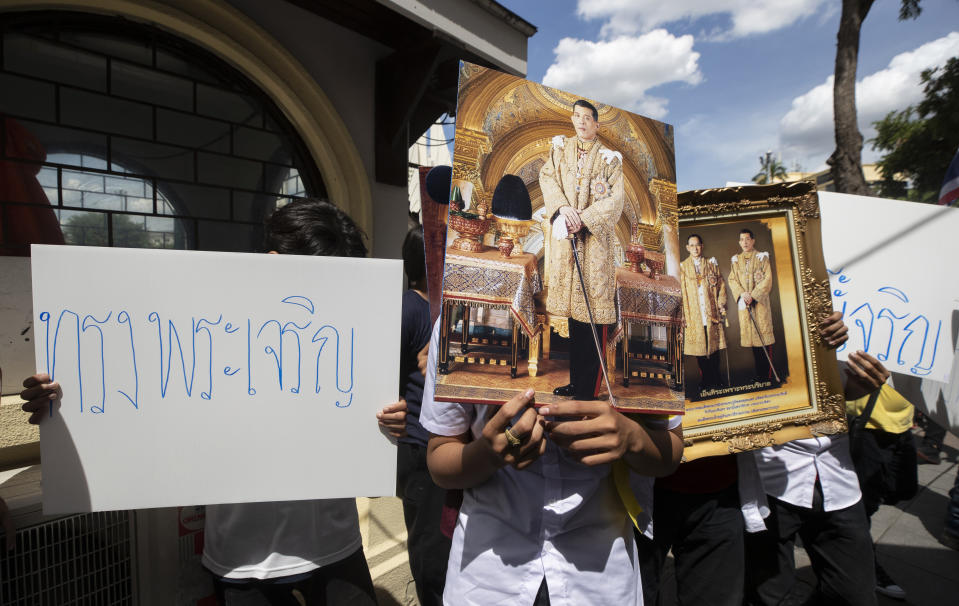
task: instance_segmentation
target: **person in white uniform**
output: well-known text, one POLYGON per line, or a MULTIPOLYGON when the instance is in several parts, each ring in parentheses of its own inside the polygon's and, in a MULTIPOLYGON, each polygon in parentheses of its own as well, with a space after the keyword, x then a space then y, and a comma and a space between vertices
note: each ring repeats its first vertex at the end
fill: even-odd
MULTIPOLYGON (((850 453, 848 434, 838 434, 797 440, 739 455, 740 491, 747 534, 745 545, 746 561, 746 605, 771 605, 790 603, 796 582, 794 554, 795 537, 800 535, 818 581, 814 598, 817 604, 876 605, 872 541, 856 473, 850 453)), ((825 340, 835 348, 847 339, 847 326, 843 326, 825 340)), ((854 399, 860 395, 849 393, 858 383, 852 380, 847 384, 846 399, 854 399)))
MULTIPOLYGON (((337 499, 210 505, 206 509, 202 563, 213 575, 218 604, 229 606, 266 603, 275 606, 346 604, 353 606, 371 606, 376 604, 374 588, 363 550, 355 500, 337 499)), ((274 212, 267 223, 265 248, 272 254, 297 254, 365 257, 367 251, 361 231, 349 217, 334 205, 323 200, 304 199, 294 201, 274 212)), ((61 398, 61 387, 46 374, 37 374, 24 381, 23 410, 31 413, 29 423, 40 423, 51 401, 61 398)), ((395 436, 405 428, 405 407, 398 402, 384 408, 379 425, 395 436)))
POLYGON ((682 443, 679 417, 633 419, 614 410, 606 401, 565 401, 536 409, 532 407, 532 389, 499 406, 437 402, 433 398, 438 344, 438 323, 432 335, 420 423, 431 433, 427 459, 432 476, 441 487, 466 490, 454 532, 443 602, 450 605, 495 604, 578 606, 585 604, 642 605, 638 565, 631 523, 611 477, 611 464, 622 459, 633 471, 653 477, 672 473, 682 456, 682 443))

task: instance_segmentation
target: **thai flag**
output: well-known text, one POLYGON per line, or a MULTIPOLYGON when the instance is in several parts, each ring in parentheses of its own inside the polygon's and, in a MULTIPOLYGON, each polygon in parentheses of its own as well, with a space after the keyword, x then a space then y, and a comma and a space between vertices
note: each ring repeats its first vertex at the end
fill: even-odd
POLYGON ((944 178, 943 184, 940 190, 938 204, 950 206, 955 204, 959 198, 959 150, 951 162, 944 178))

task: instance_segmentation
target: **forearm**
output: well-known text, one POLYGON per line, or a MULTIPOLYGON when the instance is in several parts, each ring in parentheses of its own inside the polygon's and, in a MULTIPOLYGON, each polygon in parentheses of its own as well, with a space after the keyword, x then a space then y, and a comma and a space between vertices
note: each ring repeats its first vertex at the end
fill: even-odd
POLYGON ((626 452, 623 457, 629 467, 641 475, 656 477, 662 477, 672 474, 678 466, 681 460, 683 452, 683 445, 681 427, 671 430, 650 428, 630 419, 636 426, 626 452))
POLYGON ((729 276, 728 283, 730 292, 732 297, 734 301, 738 301, 745 290, 742 286, 739 281, 738 275, 733 271, 729 276))
POLYGON ((428 448, 427 461, 431 476, 438 486, 448 489, 462 489, 475 487, 483 483, 493 475, 502 465, 484 440, 466 441, 466 435, 453 437, 437 436, 431 437, 428 448))

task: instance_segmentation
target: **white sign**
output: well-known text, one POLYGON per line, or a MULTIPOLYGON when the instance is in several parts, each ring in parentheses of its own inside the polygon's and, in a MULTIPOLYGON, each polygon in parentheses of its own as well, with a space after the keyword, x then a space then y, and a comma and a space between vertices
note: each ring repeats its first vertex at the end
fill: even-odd
POLYGON ((390 260, 33 245, 31 254, 37 370, 49 372, 64 387, 63 405, 41 424, 44 513, 55 513, 202 504, 391 495, 395 486, 395 448, 378 428, 374 412, 397 399, 402 280, 401 262, 390 260))
POLYGON ((893 372, 892 383, 897 390, 941 425, 959 435, 959 300, 959 271, 955 255, 959 226, 959 210, 947 207, 823 192, 819 192, 825 259, 829 269, 835 309, 845 310, 851 338, 839 355, 842 360, 849 351, 866 350, 875 355, 893 372))
POLYGON ((875 356, 892 372, 947 382, 953 361, 953 347, 950 331, 952 310, 959 308, 959 282, 956 278, 955 239, 959 229, 959 212, 939 206, 825 192, 819 192, 822 221, 823 251, 829 273, 834 308, 843 312, 849 331, 849 341, 838 352, 840 360, 850 351, 863 350, 875 356))

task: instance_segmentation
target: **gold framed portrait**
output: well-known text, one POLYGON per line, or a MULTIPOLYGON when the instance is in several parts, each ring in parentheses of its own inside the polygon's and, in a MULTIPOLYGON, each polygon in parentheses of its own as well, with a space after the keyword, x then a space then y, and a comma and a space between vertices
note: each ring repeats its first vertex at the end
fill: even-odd
POLYGON ((751 450, 816 435, 830 435, 846 431, 845 406, 835 352, 826 345, 818 331, 818 323, 832 311, 828 276, 823 258, 818 199, 812 182, 686 191, 678 195, 680 248, 685 250, 679 269, 684 306, 683 351, 683 381, 687 400, 683 425, 686 460, 751 450))

